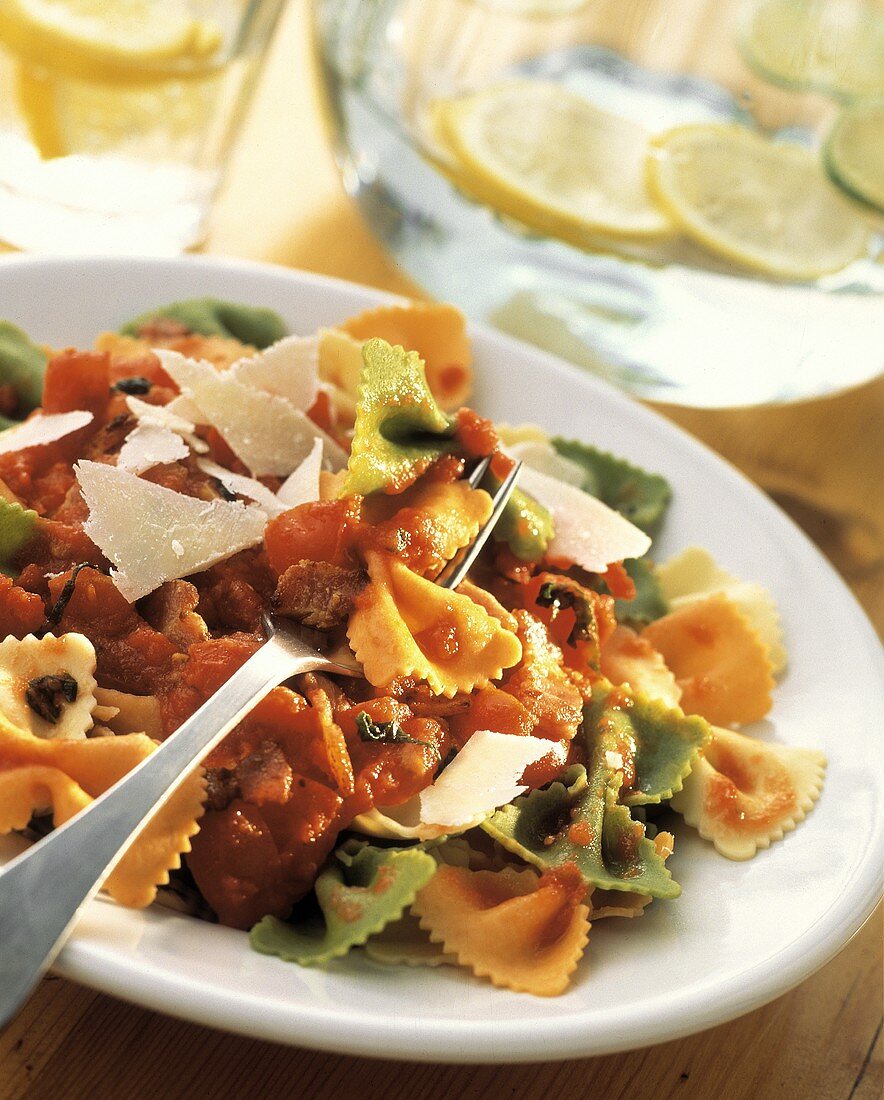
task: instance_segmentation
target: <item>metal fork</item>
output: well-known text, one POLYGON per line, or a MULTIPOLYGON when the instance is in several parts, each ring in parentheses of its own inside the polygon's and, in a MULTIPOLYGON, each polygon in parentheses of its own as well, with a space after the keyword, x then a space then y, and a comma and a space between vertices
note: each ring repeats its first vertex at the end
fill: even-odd
MULTIPOLYGON (((193 769, 263 697, 284 680, 303 673, 320 671, 349 676, 362 674, 354 659, 331 660, 306 644, 291 625, 264 618, 268 640, 231 678, 145 760, 69 821, 43 838, 0 870, 0 1030, 13 1018, 67 939, 82 912, 147 823, 193 769)), ((465 576, 512 493, 519 470, 518 464, 494 493, 492 513, 468 548, 436 579, 444 587, 455 588, 465 576)), ((468 480, 475 489, 488 471, 488 458, 478 465, 468 480)))

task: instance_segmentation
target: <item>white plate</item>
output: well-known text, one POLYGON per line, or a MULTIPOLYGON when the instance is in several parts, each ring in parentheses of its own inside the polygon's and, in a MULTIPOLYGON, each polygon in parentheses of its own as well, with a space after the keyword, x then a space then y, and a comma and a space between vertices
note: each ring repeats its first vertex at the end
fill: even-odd
MULTIPOLYGON (((705 544, 729 570, 772 588, 780 604, 792 664, 776 691, 772 718, 752 731, 772 740, 822 748, 831 762, 821 801, 797 831, 747 863, 728 862, 682 824, 670 865, 684 892, 676 902, 655 903, 641 920, 599 922, 571 989, 561 998, 543 999, 501 991, 456 969, 384 968, 355 953, 323 970, 304 969, 250 952, 245 934, 153 908, 144 912, 124 910, 105 900, 93 903, 55 965, 63 976, 161 1011, 261 1038, 354 1054, 450 1062, 543 1060, 595 1055, 657 1043, 715 1025, 753 1009, 787 991, 831 958, 869 915, 878 896, 882 846, 881 739, 882 667, 878 642, 860 609, 837 576, 797 528, 748 481, 678 429, 594 378, 527 346, 476 325, 473 331, 477 368, 475 407, 501 421, 537 420, 549 429, 593 442, 669 477, 676 497, 657 553, 661 558, 692 543, 705 544)), ((38 341, 88 347, 95 335, 156 304, 204 293, 271 307, 297 332, 307 332, 387 299, 378 292, 304 273, 236 262, 203 260, 36 260, 13 258, 0 261, 0 316, 18 323, 38 341)))

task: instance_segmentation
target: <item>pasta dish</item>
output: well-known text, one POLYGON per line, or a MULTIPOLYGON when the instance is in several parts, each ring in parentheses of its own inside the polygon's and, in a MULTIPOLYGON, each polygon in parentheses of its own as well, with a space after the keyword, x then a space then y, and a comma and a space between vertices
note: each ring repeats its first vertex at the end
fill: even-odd
POLYGON ((666 479, 580 440, 551 437, 540 426, 498 424, 468 407, 473 368, 464 319, 452 306, 420 303, 377 308, 310 335, 290 335, 272 311, 206 298, 152 309, 84 350, 42 348, 15 326, 0 321, 0 770, 0 831, 42 835, 89 805, 176 730, 264 641, 262 614, 285 617, 322 651, 347 648, 363 670, 359 678, 304 674, 272 690, 164 804, 110 875, 103 889, 122 906, 144 907, 156 901, 246 931, 255 950, 303 965, 324 965, 358 948, 379 964, 462 967, 497 986, 548 997, 564 991, 586 952, 596 920, 639 917, 651 903, 672 904, 682 890, 669 869, 677 826, 695 830, 727 859, 748 860, 797 826, 821 794, 823 754, 741 732, 767 715, 786 655, 774 598, 763 586, 732 575, 699 546, 661 563, 652 550, 673 494, 666 479), (492 493, 519 459, 523 464, 517 488, 467 579, 450 591, 435 580, 489 519, 492 493), (479 488, 466 479, 484 458, 491 463, 479 488))

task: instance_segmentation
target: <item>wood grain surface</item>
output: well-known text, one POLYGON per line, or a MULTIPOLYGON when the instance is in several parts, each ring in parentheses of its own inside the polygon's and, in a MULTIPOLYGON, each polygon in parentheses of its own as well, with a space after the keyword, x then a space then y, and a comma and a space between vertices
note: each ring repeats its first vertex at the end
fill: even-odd
MULTIPOLYGON (((884 1090, 882 913, 880 909, 835 959, 794 991, 743 1018, 692 1037, 635 1052, 582 1061, 507 1067, 417 1065, 332 1056, 245 1039, 163 1017, 53 977, 47 978, 16 1021, 0 1037, 0 1100, 79 1100, 83 1098, 212 1098, 304 1097, 319 1100, 409 1100, 442 1097, 482 1100, 709 1097, 719 1100, 878 1100, 884 1090)), ((217 212, 207 250, 306 268, 405 293, 420 293, 377 243, 344 194, 324 135, 310 69, 304 0, 294 0, 276 40, 217 212)), ((709 412, 666 407, 662 411, 711 446, 761 485, 804 528, 848 582, 881 633, 884 628, 884 379, 833 398, 784 407, 709 412)))

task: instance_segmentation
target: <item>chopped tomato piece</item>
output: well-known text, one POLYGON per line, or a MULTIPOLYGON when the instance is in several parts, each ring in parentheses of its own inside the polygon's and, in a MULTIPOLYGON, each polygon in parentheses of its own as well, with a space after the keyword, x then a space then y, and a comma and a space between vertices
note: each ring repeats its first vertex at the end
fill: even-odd
POLYGON ((610 563, 606 572, 601 576, 612 596, 616 598, 630 600, 635 598, 636 592, 635 583, 629 575, 622 562, 610 563))
POLYGON ((48 362, 44 381, 43 402, 43 412, 48 414, 82 410, 92 412, 96 420, 96 426, 103 420, 109 399, 109 357, 107 353, 85 352, 66 350, 57 355, 48 362))
POLYGON ((355 497, 339 500, 310 502, 291 509, 270 522, 265 532, 265 544, 270 564, 278 577, 289 567, 303 560, 330 562, 341 567, 350 564, 348 552, 351 539, 360 520, 361 498, 355 497))
POLYGON ((19 587, 7 576, 0 574, 0 638, 11 636, 21 638, 38 630, 44 621, 45 613, 42 598, 19 587))

